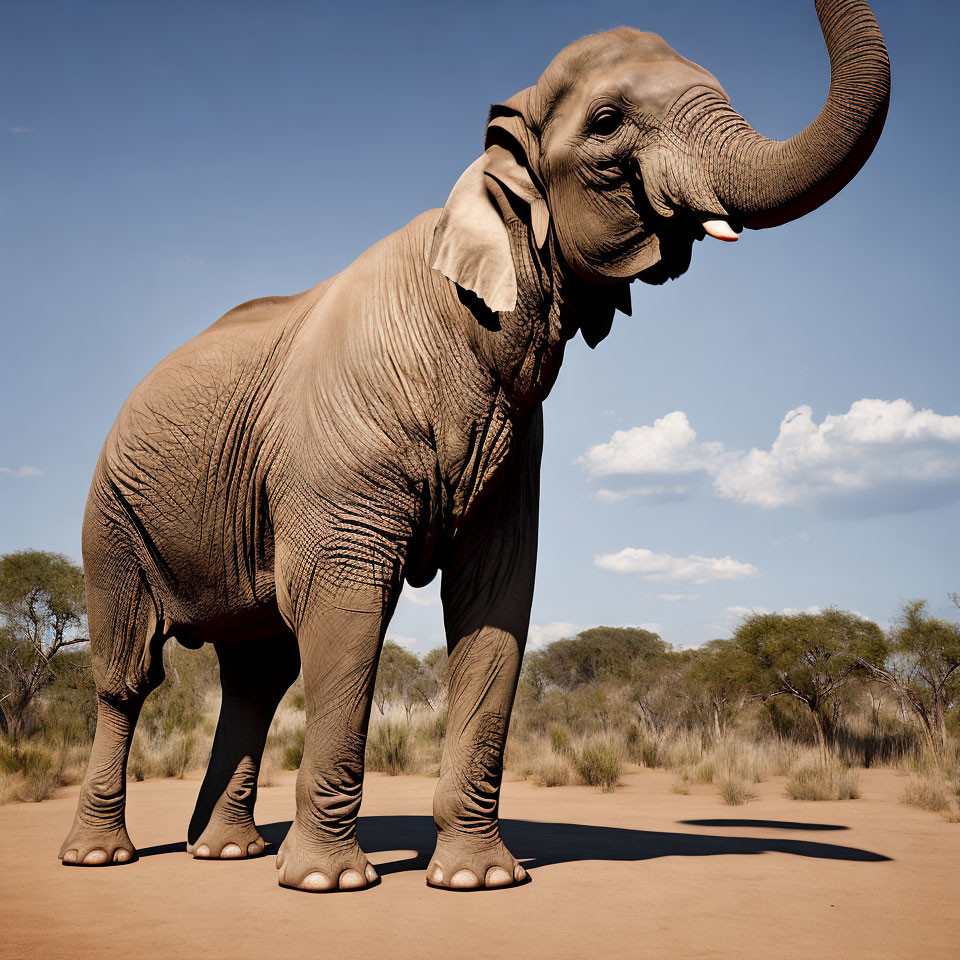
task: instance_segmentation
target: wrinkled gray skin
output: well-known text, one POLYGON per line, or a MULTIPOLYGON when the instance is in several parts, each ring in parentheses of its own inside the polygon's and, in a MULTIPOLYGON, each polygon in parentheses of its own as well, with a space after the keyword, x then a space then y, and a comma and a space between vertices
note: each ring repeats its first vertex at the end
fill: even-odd
POLYGON ((503 748, 526 635, 534 580, 543 400, 555 381, 566 343, 579 329, 592 347, 607 334, 615 307, 629 311, 629 280, 659 283, 685 272, 694 240, 787 222, 826 201, 858 171, 878 138, 888 104, 889 74, 884 43, 866 2, 819 0, 817 7, 831 57, 831 95, 817 121, 790 142, 768 142, 737 116, 714 76, 672 51, 659 37, 626 28, 585 38, 560 52, 536 85, 491 110, 485 153, 459 180, 443 211, 430 211, 371 248, 342 273, 297 296, 256 300, 236 308, 158 365, 129 397, 105 443, 90 490, 83 533, 91 644, 99 702, 97 733, 74 825, 59 854, 64 863, 95 865, 136 859, 124 822, 125 767, 133 730, 144 698, 162 679, 161 645, 172 636, 189 647, 212 641, 220 658, 223 700, 212 756, 188 833, 188 851, 200 858, 246 857, 263 851, 253 818, 258 765, 274 707, 303 666, 308 724, 294 822, 276 858, 281 885, 308 890, 362 889, 378 878, 356 841, 366 732, 379 649, 403 584, 426 585, 440 569, 450 663, 448 730, 434 812, 439 837, 426 882, 466 890, 524 881, 525 872, 500 840, 497 816, 503 748))

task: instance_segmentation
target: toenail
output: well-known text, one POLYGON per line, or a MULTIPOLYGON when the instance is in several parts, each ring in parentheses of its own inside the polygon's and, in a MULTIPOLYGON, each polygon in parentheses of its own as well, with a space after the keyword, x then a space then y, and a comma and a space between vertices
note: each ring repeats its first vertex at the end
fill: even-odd
POLYGON ((366 882, 363 876, 357 870, 349 869, 342 872, 339 879, 339 885, 340 889, 353 889, 364 886, 366 882))
POLYGON ((244 855, 239 845, 232 843, 227 843, 222 849, 220 854, 221 858, 239 858, 244 855))
POLYGON ((476 875, 469 869, 464 868, 454 873, 450 880, 450 887, 460 889, 470 889, 479 887, 479 881, 476 875))
POLYGON ((365 868, 365 876, 368 883, 374 883, 378 878, 378 874, 373 865, 368 863, 365 868))
POLYGON ((255 855, 261 853, 263 849, 263 844, 259 841, 255 841, 248 844, 247 850, 248 855, 255 855))
POLYGON ((440 884, 443 882, 443 871, 439 866, 435 866, 430 873, 428 878, 431 883, 440 884))
POLYGON ((108 856, 105 850, 97 849, 88 853, 84 858, 83 863, 93 865, 101 864, 107 862, 108 856))
POLYGON ((331 889, 332 885, 331 881, 324 873, 318 872, 312 872, 305 877, 299 885, 300 889, 311 891, 323 891, 331 889))
POLYGON ((278 851, 276 858, 275 866, 278 870, 282 867, 284 862, 285 856, 283 849, 278 851))
POLYGON ((75 863, 78 858, 78 850, 69 850, 64 854, 62 858, 63 862, 70 863, 75 863))
POLYGON ((210 847, 206 844, 201 844, 194 849, 194 856, 198 858, 210 858, 210 847))
POLYGON ((500 887, 510 885, 514 882, 513 879, 507 870, 499 866, 493 866, 487 872, 485 878, 485 886, 490 887, 500 887))
POLYGON ((519 864, 517 864, 514 869, 514 877, 517 882, 522 882, 526 878, 527 874, 524 868, 519 864))
POLYGON ((120 863, 128 862, 131 858, 130 851, 123 849, 119 849, 114 852, 113 859, 114 861, 120 863))

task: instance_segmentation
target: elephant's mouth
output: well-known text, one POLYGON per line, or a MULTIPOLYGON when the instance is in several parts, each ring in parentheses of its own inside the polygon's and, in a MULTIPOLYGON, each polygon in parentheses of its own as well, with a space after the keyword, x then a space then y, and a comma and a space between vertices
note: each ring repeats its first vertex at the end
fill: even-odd
POLYGON ((664 217, 655 210, 647 196, 638 166, 634 166, 627 180, 630 187, 630 202, 639 225, 631 239, 638 268, 631 278, 655 285, 678 278, 690 267, 693 244, 709 237, 726 241, 735 241, 743 228, 742 224, 731 219, 718 219, 716 212, 703 211, 679 204, 673 207, 673 216, 664 217))
POLYGON ((698 217, 691 211, 678 209, 673 217, 664 217, 655 210, 649 201, 638 164, 632 164, 626 182, 629 188, 628 198, 636 226, 624 246, 627 251, 623 259, 629 266, 629 280, 638 279, 649 284, 658 285, 682 275, 689 267, 694 242, 705 238, 707 233, 698 217))

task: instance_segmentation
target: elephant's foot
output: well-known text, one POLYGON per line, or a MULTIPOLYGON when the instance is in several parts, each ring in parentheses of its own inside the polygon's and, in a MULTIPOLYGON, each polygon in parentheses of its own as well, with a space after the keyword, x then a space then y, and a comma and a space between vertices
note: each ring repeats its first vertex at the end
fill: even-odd
POLYGON ((125 826, 110 828, 96 827, 77 821, 61 846, 58 856, 64 865, 81 866, 101 866, 134 862, 137 858, 137 853, 129 838, 125 826))
POLYGON ((438 839, 437 846, 427 870, 426 881, 429 886, 453 890, 469 890, 490 889, 515 886, 530 880, 526 871, 500 840, 479 842, 472 837, 455 836, 448 839, 438 839))
POLYGON ((241 823, 211 820, 195 843, 187 843, 186 850, 196 859, 239 859, 258 856, 265 851, 265 843, 252 821, 241 823))
POLYGON ((276 860, 276 866, 279 872, 278 882, 281 886, 311 892, 330 892, 363 889, 379 882, 379 876, 355 840, 342 843, 328 843, 308 842, 300 838, 295 823, 280 847, 276 860))

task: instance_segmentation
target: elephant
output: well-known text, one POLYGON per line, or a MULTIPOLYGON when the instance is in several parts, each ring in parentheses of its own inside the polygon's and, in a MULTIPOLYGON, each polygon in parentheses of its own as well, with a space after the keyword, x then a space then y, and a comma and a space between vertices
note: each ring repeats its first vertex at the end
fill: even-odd
POLYGON ((864 0, 815 0, 832 70, 828 100, 812 124, 788 141, 766 140, 737 113, 716 77, 652 35, 627 26, 585 37, 562 49, 535 84, 489 110, 483 153, 457 180, 442 209, 428 211, 370 248, 342 272, 297 295, 258 299, 238 306, 158 364, 127 399, 105 441, 90 488, 82 533, 92 660, 98 700, 96 733, 74 823, 59 853, 64 865, 131 863, 138 857, 125 828, 125 766, 141 704, 163 678, 162 647, 171 637, 189 648, 212 642, 221 666, 222 705, 211 757, 186 838, 193 858, 237 859, 265 852, 253 815, 259 762, 275 707, 302 668, 307 722, 294 821, 275 858, 280 886, 316 892, 363 889, 379 880, 356 839, 373 684, 386 629, 404 584, 426 586, 439 572, 449 666, 447 736, 433 806, 438 840, 425 879, 432 887, 466 890, 514 886, 530 878, 501 840, 498 817, 504 746, 529 624, 537 547, 542 405, 557 377, 566 345, 578 331, 592 348, 608 335, 616 309, 630 315, 630 282, 661 284, 686 272, 695 242, 783 224, 818 208, 847 184, 871 154, 884 124, 891 86, 886 48, 872 11, 864 0))

